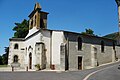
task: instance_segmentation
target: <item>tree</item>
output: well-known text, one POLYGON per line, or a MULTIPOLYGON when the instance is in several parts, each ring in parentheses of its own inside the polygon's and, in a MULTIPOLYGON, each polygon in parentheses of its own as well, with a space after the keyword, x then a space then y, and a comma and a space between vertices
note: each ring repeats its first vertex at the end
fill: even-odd
POLYGON ((94 31, 91 29, 84 29, 87 31, 80 33, 82 34, 95 36, 94 31))
POLYGON ((15 23, 15 28, 14 26, 13 31, 15 31, 14 36, 14 38, 25 38, 28 33, 29 29, 29 25, 27 20, 25 19, 20 23, 15 23))
POLYGON ((3 65, 2 58, 1 54, 0 57, 0 65, 3 65))
POLYGON ((9 51, 9 47, 5 47, 5 54, 2 55, 2 63, 5 64, 3 65, 8 64, 8 57, 9 51))

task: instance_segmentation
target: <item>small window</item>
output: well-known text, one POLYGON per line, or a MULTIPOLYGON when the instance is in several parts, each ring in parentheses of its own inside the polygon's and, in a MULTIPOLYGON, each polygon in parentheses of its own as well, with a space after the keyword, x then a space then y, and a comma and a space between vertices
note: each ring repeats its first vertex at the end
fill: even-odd
POLYGON ((31 22, 31 27, 33 27, 33 19, 31 22))
POLYGON ((104 52, 104 41, 101 41, 101 52, 104 52))
POLYGON ((36 14, 35 16, 35 20, 33 21, 35 21, 34 26, 36 26, 36 14))
POLYGON ((38 52, 40 49, 41 48, 38 48, 38 52))
POLYGON ((82 50, 82 41, 81 37, 78 37, 78 50, 82 50))
POLYGON ((15 44, 14 47, 14 49, 18 49, 18 44, 15 44))
POLYGON ((113 42, 113 50, 115 50, 115 42, 113 42))
POLYGON ((15 63, 19 62, 18 61, 18 57, 19 56, 15 55, 13 61, 15 63))
POLYGON ((33 49, 30 45, 28 48, 28 52, 31 48, 32 51, 33 49))
POLYGON ((21 48, 21 50, 26 50, 23 48, 21 48))

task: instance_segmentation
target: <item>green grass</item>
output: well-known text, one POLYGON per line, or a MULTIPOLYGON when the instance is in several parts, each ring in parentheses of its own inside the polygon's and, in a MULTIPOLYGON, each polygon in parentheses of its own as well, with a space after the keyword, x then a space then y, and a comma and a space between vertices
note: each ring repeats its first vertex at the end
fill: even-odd
POLYGON ((0 67, 7 67, 7 65, 0 65, 0 67))

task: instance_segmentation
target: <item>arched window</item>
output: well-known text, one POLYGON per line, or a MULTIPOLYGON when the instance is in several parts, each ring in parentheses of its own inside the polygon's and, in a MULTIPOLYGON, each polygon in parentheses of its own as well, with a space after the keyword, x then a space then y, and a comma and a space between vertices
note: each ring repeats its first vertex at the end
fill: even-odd
POLYGON ((33 49, 30 45, 28 48, 28 52, 31 48, 32 51, 33 49))
POLYGON ((78 37, 78 50, 82 50, 82 41, 81 37, 78 37))
POLYGON ((113 42, 113 50, 115 50, 115 42, 113 42))
POLYGON ((104 41, 101 41, 101 52, 104 52, 104 41))
POLYGON ((15 55, 13 61, 15 63, 19 62, 18 61, 18 57, 19 56, 15 55))
POLYGON ((14 49, 18 49, 19 48, 18 44, 15 44, 14 47, 14 49))

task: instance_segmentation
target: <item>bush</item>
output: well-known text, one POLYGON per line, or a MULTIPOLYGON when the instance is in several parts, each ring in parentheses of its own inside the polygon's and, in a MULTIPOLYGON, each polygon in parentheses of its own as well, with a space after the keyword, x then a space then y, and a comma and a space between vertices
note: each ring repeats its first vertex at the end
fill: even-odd
POLYGON ((40 64, 36 64, 35 67, 38 69, 36 70, 41 70, 40 64))

